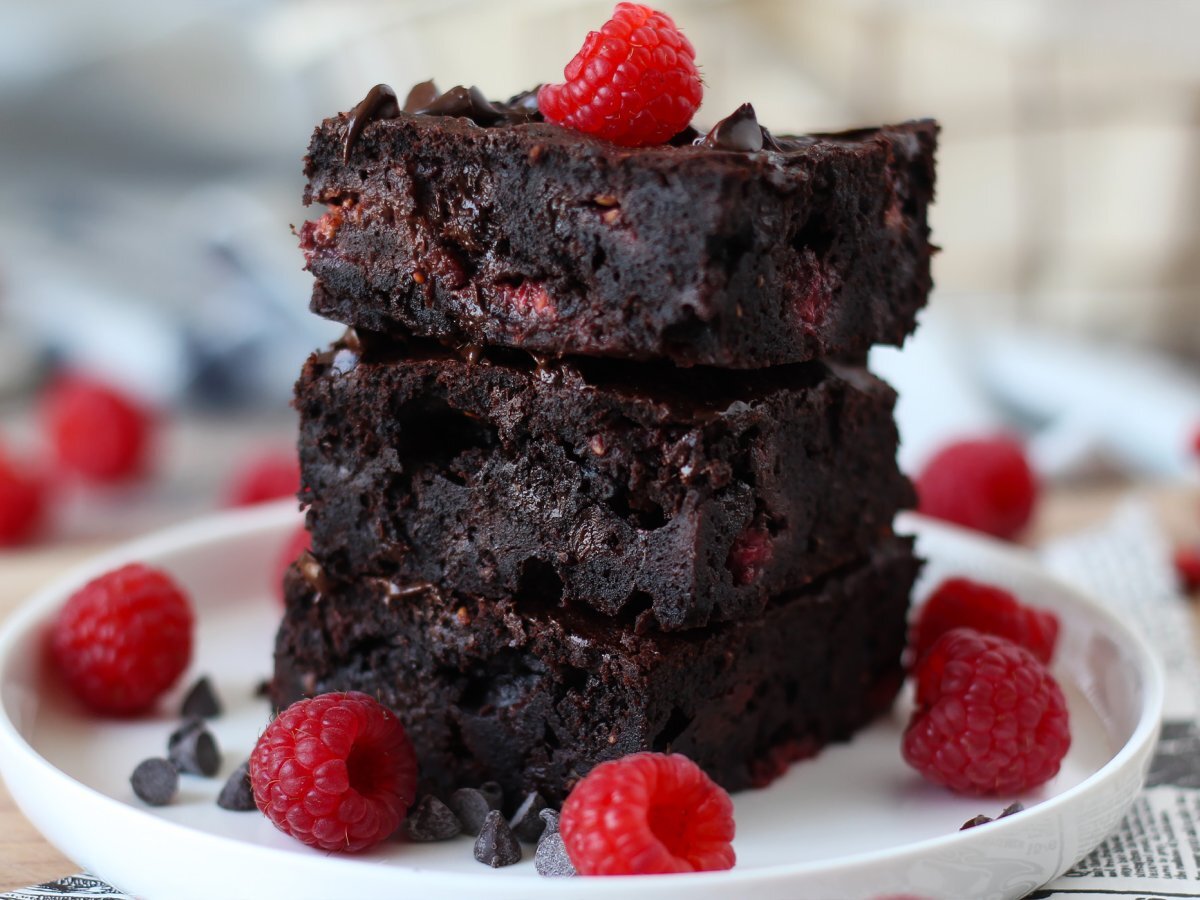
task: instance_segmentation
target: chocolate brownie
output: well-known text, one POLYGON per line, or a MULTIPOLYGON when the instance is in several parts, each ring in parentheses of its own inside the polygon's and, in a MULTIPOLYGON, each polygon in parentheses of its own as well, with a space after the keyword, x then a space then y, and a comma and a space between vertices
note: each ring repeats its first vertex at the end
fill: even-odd
POLYGON ((366 577, 347 584, 329 580, 309 558, 288 574, 286 613, 278 634, 272 698, 280 707, 315 692, 356 689, 371 694, 396 711, 413 741, 420 763, 421 789, 444 796, 457 787, 496 780, 511 798, 535 790, 556 804, 594 764, 641 750, 672 750, 686 754, 729 790, 767 784, 795 760, 812 755, 826 743, 845 739, 891 704, 902 679, 900 660, 910 588, 918 568, 909 540, 889 537, 862 560, 804 589, 774 598, 759 617, 682 632, 641 634, 585 609, 563 610, 550 599, 534 596, 492 600, 366 577), (395 602, 415 590, 421 602, 395 602))
POLYGON ((368 575, 496 599, 536 594, 610 615, 640 616, 639 626, 674 630, 758 614, 770 596, 799 587, 865 554, 890 529, 894 514, 914 500, 910 483, 897 468, 892 390, 865 370, 819 362, 746 372, 581 358, 539 364, 523 352, 494 350, 467 359, 431 341, 374 343, 353 338, 309 359, 297 386, 302 477, 314 552, 335 579, 349 580, 368 575))
POLYGON ((441 96, 426 88, 401 111, 391 94, 378 88, 353 111, 327 119, 316 129, 307 155, 305 202, 327 206, 326 214, 301 226, 301 244, 316 282, 311 308, 325 317, 378 332, 405 330, 453 343, 516 347, 551 355, 578 354, 750 369, 826 357, 860 359, 873 343, 902 344, 931 288, 927 214, 933 194, 937 124, 928 120, 833 134, 778 138, 761 128, 746 105, 705 136, 684 135, 669 145, 625 148, 540 120, 527 95, 509 104, 490 104, 479 94, 456 89, 441 96))

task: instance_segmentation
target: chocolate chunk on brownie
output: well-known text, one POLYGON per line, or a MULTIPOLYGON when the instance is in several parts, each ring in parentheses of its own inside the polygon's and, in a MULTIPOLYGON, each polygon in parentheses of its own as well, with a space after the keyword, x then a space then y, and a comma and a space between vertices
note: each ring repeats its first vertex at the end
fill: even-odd
POLYGON ((911 331, 931 285, 927 208, 933 197, 937 124, 927 120, 836 134, 773 138, 756 124, 747 129, 746 107, 703 139, 642 148, 621 147, 542 121, 527 102, 487 107, 481 95, 463 92, 458 103, 424 105, 422 114, 404 113, 391 101, 384 120, 374 121, 363 110, 326 119, 314 133, 306 161, 305 203, 325 205, 327 213, 301 226, 301 244, 316 282, 311 308, 325 317, 378 332, 404 330, 453 342, 514 347, 550 355, 579 354, 751 369, 823 357, 860 358, 873 343, 900 344, 911 331))
POLYGON ((512 798, 534 790, 558 805, 579 778, 599 762, 646 749, 685 753, 728 790, 768 783, 796 759, 813 755, 826 743, 845 739, 890 705, 903 677, 900 664, 909 594, 918 566, 908 539, 888 538, 864 559, 802 590, 773 598, 759 617, 682 632, 637 634, 585 609, 568 611, 537 597, 491 600, 424 587, 420 603, 393 601, 397 585, 367 577, 348 583, 317 577, 317 588, 294 567, 286 581, 287 609, 277 639, 273 701, 282 706, 310 693, 360 689, 394 709, 410 735, 421 763, 421 790, 446 797, 456 786, 496 780, 512 798))
POLYGON ((758 614, 770 596, 802 585, 865 554, 890 529, 894 514, 914 500, 910 484, 897 467, 892 390, 863 370, 817 362, 751 372, 581 359, 538 365, 523 352, 490 350, 472 362, 430 341, 369 347, 357 339, 310 358, 297 385, 301 466, 314 556, 336 580, 372 575, 403 585, 430 583, 442 589, 490 598, 538 596, 573 607, 586 606, 630 624, 673 630, 758 614))

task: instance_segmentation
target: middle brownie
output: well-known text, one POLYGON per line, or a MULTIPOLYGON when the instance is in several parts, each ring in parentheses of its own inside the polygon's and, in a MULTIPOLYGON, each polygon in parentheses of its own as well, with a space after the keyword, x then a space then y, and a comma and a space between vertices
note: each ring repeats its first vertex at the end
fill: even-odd
POLYGON ((756 615, 772 595, 795 589, 860 557, 889 533, 895 512, 913 502, 912 488, 895 464, 894 392, 864 370, 817 362, 753 371, 722 371, 583 359, 542 365, 521 352, 492 350, 464 355, 421 341, 369 348, 352 335, 330 350, 310 357, 297 386, 303 487, 314 553, 333 577, 346 580, 375 576, 494 598, 558 597, 565 606, 586 605, 644 629, 674 630, 756 615))

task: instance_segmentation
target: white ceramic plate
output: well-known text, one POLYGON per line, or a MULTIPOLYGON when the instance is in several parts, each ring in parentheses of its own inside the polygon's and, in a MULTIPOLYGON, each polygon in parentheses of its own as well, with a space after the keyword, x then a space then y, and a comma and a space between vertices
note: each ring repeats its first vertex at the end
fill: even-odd
MULTIPOLYGON (((846 745, 833 746, 765 789, 735 795, 738 864, 731 872, 663 877, 542 879, 530 860, 494 872, 474 861, 469 837, 429 846, 396 842, 355 858, 313 852, 280 833, 257 813, 228 813, 213 804, 224 777, 248 754, 269 710, 253 689, 270 672, 271 638, 280 607, 267 580, 298 516, 283 505, 202 519, 127 545, 67 575, 29 600, 0 633, 0 769, 19 806, 50 841, 83 866, 127 891, 152 900, 235 898, 564 898, 604 896, 718 898, 868 898, 904 892, 931 898, 1017 898, 1066 870, 1116 826, 1142 784, 1157 734, 1163 690, 1162 672, 1144 642, 1098 605, 1050 579, 1028 557, 994 542, 910 517, 903 526, 919 534, 919 550, 928 560, 923 589, 950 574, 967 574, 1007 585, 1031 603, 1053 607, 1064 625, 1055 670, 1069 697, 1074 743, 1058 777, 1024 800, 1027 811, 963 833, 958 826, 977 813, 994 815, 1013 798, 963 799, 922 782, 900 759, 899 743, 908 701, 846 745), (191 591, 200 621, 194 674, 211 673, 228 710, 212 727, 227 756, 220 779, 186 777, 178 803, 156 810, 134 798, 126 779, 141 758, 161 754, 175 721, 169 713, 136 722, 105 721, 85 716, 41 669, 39 648, 47 619, 73 589, 100 572, 133 559, 170 570, 191 591)), ((164 710, 177 709, 178 695, 161 704, 164 710)))

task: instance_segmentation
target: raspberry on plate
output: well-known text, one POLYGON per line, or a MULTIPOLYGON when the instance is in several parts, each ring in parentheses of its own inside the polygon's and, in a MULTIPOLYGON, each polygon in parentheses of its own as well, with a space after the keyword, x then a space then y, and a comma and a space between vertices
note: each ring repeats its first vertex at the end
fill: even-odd
POLYGON ((234 474, 227 495, 227 506, 245 506, 296 495, 300 487, 300 468, 294 452, 265 454, 252 459, 234 474))
POLYGON ((44 518, 46 502, 46 484, 36 473, 10 458, 0 449, 0 547, 20 544, 35 536, 44 518))
POLYGON ((368 695, 357 692, 323 694, 294 703, 278 715, 261 735, 250 757, 249 769, 255 800, 260 810, 281 830, 304 843, 328 851, 360 852, 391 836, 401 824, 416 793, 417 761, 406 731, 393 713, 368 695))
POLYGON ((664 143, 685 128, 701 104, 703 89, 692 45, 669 16, 640 4, 623 2, 616 5, 611 19, 597 31, 589 32, 581 49, 564 69, 565 84, 543 84, 538 93, 538 107, 546 120, 626 146, 643 146, 664 143))
POLYGON ((104 574, 85 585, 70 597, 50 629, 49 646, 52 661, 74 694, 93 711, 113 715, 134 715, 145 711, 178 680, 190 662, 192 648, 193 614, 187 596, 166 573, 136 562, 104 574))
POLYGON ((950 578, 941 584, 920 609, 909 631, 908 652, 910 667, 917 665, 926 652, 942 634, 954 628, 965 627, 1006 638, 1027 649, 1044 665, 1051 661, 1057 640, 1060 622, 1054 613, 1023 605, 1010 593, 998 587, 964 578, 950 578))
POLYGON ((1037 788, 1056 774, 1071 742, 1067 705, 1060 687, 1048 670, 1028 651, 1003 638, 960 627, 943 634, 924 657, 916 669, 916 709, 905 732, 901 748, 905 761, 929 780, 959 793, 981 795, 1011 795, 1037 788))
POLYGON ((915 480, 919 500, 918 511, 926 515, 1006 539, 1014 538, 1030 521, 1038 495, 1037 482, 1020 443, 1008 437, 960 441, 948 445, 931 458, 915 480))
POLYGON ((81 376, 63 376, 52 384, 42 398, 42 416, 48 437, 63 468, 93 482, 116 482, 135 476, 144 469, 149 451, 152 427, 151 417, 136 401, 109 385, 81 376))
POLYGON ((559 829, 571 861, 580 875, 655 874, 730 869, 735 863, 733 806, 727 792, 713 782, 695 763, 683 755, 642 752, 598 765, 576 785, 562 807, 559 829))

